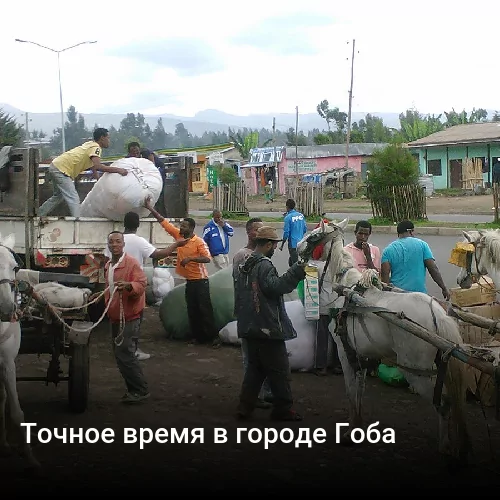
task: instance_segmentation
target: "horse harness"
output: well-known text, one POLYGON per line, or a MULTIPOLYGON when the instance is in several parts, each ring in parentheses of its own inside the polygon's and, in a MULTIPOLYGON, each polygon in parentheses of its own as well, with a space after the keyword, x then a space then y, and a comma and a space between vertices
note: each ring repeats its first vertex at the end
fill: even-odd
MULTIPOLYGON (((19 294, 25 294, 31 296, 33 291, 33 287, 27 281, 14 279, 14 280, 5 278, 0 280, 0 285, 5 284, 9 284, 11 288, 14 293, 14 299, 17 305, 18 303, 18 298, 19 294)), ((25 264, 18 254, 11 249, 5 246, 0 244, 0 245, 8 250, 14 258, 17 264, 17 266, 13 269, 16 274, 20 269, 24 268, 25 264)), ((24 308, 17 307, 10 321, 17 321, 22 314, 24 308)))
MULTIPOLYGON (((374 341, 370 335, 363 316, 368 313, 384 312, 393 313, 389 309, 374 306, 362 307, 353 303, 346 297, 343 309, 331 310, 331 318, 336 317, 336 328, 335 332, 340 338, 346 354, 349 363, 355 371, 359 371, 367 367, 369 359, 358 355, 355 348, 349 343, 347 324, 347 318, 357 316, 364 333, 371 343, 375 345, 374 341)), ((430 377, 436 375, 433 397, 433 404, 437 411, 447 411, 442 402, 442 393, 449 360, 455 347, 453 347, 445 352, 438 349, 434 362, 437 368, 436 370, 422 370, 408 367, 391 360, 391 364, 408 372, 417 376, 430 377)), ((351 288, 362 296, 367 289, 357 284, 351 288)), ((431 303, 436 299, 432 298, 430 307, 433 320, 434 327, 437 328, 437 320, 431 303)), ((407 317, 404 318, 419 326, 416 322, 407 317)), ((386 287, 386 291, 395 290, 390 287, 386 287)), ((410 293, 405 291, 398 290, 398 293, 410 293)))

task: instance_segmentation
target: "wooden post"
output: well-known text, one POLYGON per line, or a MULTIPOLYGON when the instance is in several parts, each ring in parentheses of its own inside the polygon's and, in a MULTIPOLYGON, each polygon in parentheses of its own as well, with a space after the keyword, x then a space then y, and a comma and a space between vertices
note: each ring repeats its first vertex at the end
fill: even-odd
POLYGON ((492 189, 494 205, 494 221, 495 223, 499 223, 499 205, 498 201, 499 197, 499 187, 498 183, 491 184, 493 189, 492 189))

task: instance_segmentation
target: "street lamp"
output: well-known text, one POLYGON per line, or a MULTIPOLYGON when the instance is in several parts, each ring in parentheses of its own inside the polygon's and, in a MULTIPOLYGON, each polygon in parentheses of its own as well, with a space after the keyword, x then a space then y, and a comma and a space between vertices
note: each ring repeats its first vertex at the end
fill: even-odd
POLYGON ((64 112, 62 96, 61 74, 60 69, 60 53, 84 44, 92 44, 98 41, 84 41, 61 50, 56 50, 49 47, 44 46, 36 42, 25 40, 15 39, 16 42, 29 43, 51 51, 52 52, 57 53, 58 71, 60 98, 61 123, 62 129, 62 152, 64 153, 66 150, 65 140, 64 117, 64 112))

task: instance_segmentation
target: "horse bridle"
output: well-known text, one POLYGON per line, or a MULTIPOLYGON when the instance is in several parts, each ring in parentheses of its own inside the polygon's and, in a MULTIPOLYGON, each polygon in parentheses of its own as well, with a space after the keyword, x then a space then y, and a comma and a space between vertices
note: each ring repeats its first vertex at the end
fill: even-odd
POLYGON ((479 269, 479 260, 477 254, 477 250, 480 248, 484 248, 484 244, 480 242, 471 242, 474 248, 474 251, 469 251, 471 250, 466 251, 466 275, 462 282, 466 280, 469 276, 472 280, 472 281, 477 280, 477 276, 480 278, 488 273, 481 273, 479 269), (472 261, 473 257, 475 261, 477 274, 472 274, 472 261))
MULTIPOLYGON (((14 280, 9 279, 5 278, 0 280, 0 285, 5 284, 10 284, 16 293, 23 292, 27 291, 30 287, 29 283, 24 281, 14 279, 14 280)), ((20 269, 24 268, 25 264, 23 260, 19 256, 18 254, 11 249, 5 246, 0 244, 0 245, 8 250, 14 258, 17 264, 17 265, 14 269, 15 275, 20 269)))

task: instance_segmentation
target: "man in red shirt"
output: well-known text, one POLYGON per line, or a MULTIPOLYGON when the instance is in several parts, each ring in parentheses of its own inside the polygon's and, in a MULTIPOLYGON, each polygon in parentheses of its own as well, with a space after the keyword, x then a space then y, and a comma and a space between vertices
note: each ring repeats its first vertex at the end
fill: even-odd
POLYGON ((105 264, 105 273, 106 287, 110 287, 105 296, 106 305, 112 300, 107 313, 110 321, 114 352, 118 368, 126 384, 127 392, 121 400, 125 403, 135 403, 140 402, 149 397, 148 385, 146 381, 139 361, 135 355, 137 341, 139 336, 141 321, 141 315, 145 307, 145 292, 147 284, 147 278, 138 261, 124 252, 125 243, 123 233, 114 230, 108 236, 108 247, 112 258, 105 264))

